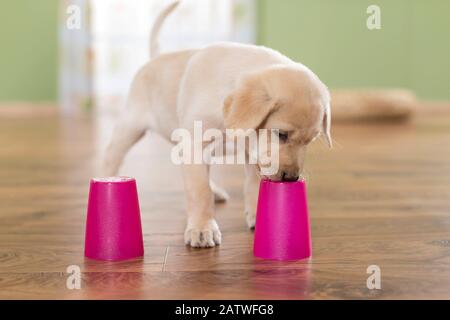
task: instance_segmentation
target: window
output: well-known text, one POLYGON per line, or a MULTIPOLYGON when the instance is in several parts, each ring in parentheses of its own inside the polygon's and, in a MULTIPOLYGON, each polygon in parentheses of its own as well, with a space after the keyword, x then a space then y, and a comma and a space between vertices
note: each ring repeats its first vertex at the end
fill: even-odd
MULTIPOLYGON (((62 55, 61 78, 61 98, 66 110, 70 111, 78 105, 94 106, 101 111, 113 111, 123 105, 133 76, 139 68, 148 60, 149 50, 149 35, 154 20, 161 10, 172 1, 168 0, 113 0, 103 1, 89 0, 79 1, 62 1, 77 3, 81 6, 84 14, 88 15, 81 30, 76 35, 62 27, 61 51, 62 55)), ((172 15, 168 18, 160 36, 161 51, 166 52, 185 48, 200 47, 218 41, 235 41, 247 43, 255 43, 255 0, 184 0, 172 15)))

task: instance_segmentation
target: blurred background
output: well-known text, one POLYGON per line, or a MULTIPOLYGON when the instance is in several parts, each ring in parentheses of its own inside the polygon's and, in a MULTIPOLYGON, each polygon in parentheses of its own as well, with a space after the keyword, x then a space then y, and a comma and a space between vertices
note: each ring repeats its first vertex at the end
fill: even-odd
MULTIPOLYGON (((446 0, 342 0, 185 0, 175 14, 169 18, 161 36, 162 51, 201 46, 216 41, 226 40, 260 44, 276 49, 311 68, 332 88, 410 88, 423 100, 438 101, 450 100, 450 42, 448 38, 450 27, 450 1, 446 0), (367 7, 376 3, 381 9, 381 30, 369 30, 366 25, 367 7)), ((172 1, 154 0, 41 0, 17 0, 2 2, 0 29, 2 44, 0 52, 0 106, 26 105, 33 107, 56 106, 68 114, 83 110, 113 111, 122 105, 133 75, 148 58, 148 39, 151 26, 160 9, 172 1), (67 29, 67 20, 71 15, 67 10, 70 5, 77 5, 81 12, 81 29, 67 29)))

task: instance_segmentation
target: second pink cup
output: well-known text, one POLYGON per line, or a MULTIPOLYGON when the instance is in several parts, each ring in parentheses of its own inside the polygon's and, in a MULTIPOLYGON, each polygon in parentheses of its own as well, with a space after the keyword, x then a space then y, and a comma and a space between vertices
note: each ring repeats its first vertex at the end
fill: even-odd
POLYGON ((254 243, 254 255, 259 258, 277 260, 297 260, 310 257, 312 252, 310 229, 305 182, 303 180, 295 182, 276 182, 268 180, 262 180, 260 185, 256 221, 254 243))

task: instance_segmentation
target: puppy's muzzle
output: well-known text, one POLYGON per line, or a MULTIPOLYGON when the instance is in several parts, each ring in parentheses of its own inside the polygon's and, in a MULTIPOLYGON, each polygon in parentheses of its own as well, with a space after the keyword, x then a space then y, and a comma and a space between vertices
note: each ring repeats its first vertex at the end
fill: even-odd
POLYGON ((282 171, 281 174, 281 181, 290 182, 294 182, 299 180, 299 176, 298 172, 291 172, 291 173, 287 171, 282 171))
POLYGON ((270 176, 264 176, 267 178, 273 181, 292 182, 298 181, 300 179, 302 170, 299 170, 298 167, 292 168, 292 169, 285 167, 286 168, 281 168, 277 173, 277 174, 270 176))

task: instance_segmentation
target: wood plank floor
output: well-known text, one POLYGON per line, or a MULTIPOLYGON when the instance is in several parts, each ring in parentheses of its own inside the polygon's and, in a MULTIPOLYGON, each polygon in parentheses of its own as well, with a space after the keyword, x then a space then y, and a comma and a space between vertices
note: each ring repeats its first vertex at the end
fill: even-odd
POLYGON ((83 258, 85 214, 90 177, 94 174, 104 143, 112 130, 109 119, 61 119, 51 114, 40 117, 0 117, 0 299, 53 299, 108 298, 141 299, 346 299, 450 298, 450 113, 437 115, 422 115, 410 122, 399 124, 334 125, 335 148, 330 151, 319 141, 311 148, 307 159, 307 175, 313 239, 313 258, 305 261, 284 263, 256 260, 252 255, 253 234, 245 227, 242 196, 242 168, 233 166, 214 169, 214 174, 231 195, 231 201, 217 207, 217 216, 223 235, 223 245, 210 249, 192 249, 184 246, 182 237, 185 221, 183 193, 179 168, 170 163, 170 148, 157 137, 146 137, 129 153, 121 173, 137 177, 141 206, 145 248, 145 258, 118 263, 97 262, 83 258), (79 265, 82 271, 81 290, 67 290, 66 284, 68 265, 79 265), (381 269, 381 290, 368 290, 366 285, 368 265, 378 265, 381 269))

